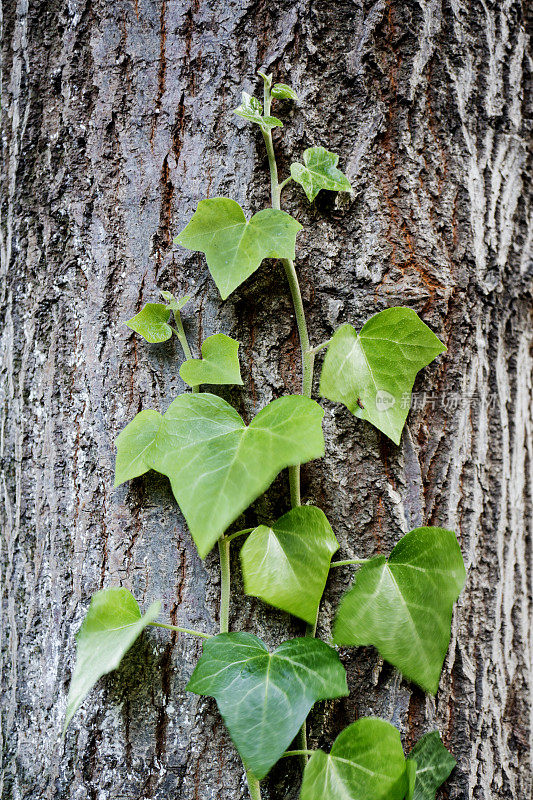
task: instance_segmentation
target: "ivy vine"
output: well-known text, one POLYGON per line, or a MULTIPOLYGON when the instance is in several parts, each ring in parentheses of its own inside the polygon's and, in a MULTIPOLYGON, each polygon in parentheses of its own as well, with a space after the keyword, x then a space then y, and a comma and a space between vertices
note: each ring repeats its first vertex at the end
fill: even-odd
POLYGON ((213 697, 245 767, 251 800, 261 798, 260 782, 280 758, 299 756, 304 764, 300 800, 431 800, 456 763, 434 731, 422 737, 406 758, 398 730, 384 719, 360 718, 339 734, 329 753, 307 749, 306 718, 315 702, 347 696, 349 689, 336 646, 374 645, 381 656, 429 694, 436 694, 449 639, 452 610, 466 579, 463 558, 454 532, 435 527, 420 527, 402 537, 388 556, 331 561, 339 545, 323 510, 301 502, 300 465, 324 455, 323 410, 311 397, 316 353, 327 348, 320 378, 320 396, 345 406, 399 445, 416 374, 446 349, 412 309, 395 307, 377 313, 357 332, 352 325, 342 325, 328 342, 311 347, 294 260, 300 223, 280 208, 282 189, 291 181, 300 185, 311 203, 321 190, 351 191, 350 183, 338 167, 338 156, 322 147, 309 147, 280 183, 271 133, 283 123, 270 113, 273 99, 298 100, 291 86, 272 83, 272 75, 260 74, 264 84, 263 102, 245 92, 235 113, 261 128, 270 167, 271 205, 247 219, 239 203, 223 196, 200 201, 191 220, 174 242, 202 254, 223 300, 254 273, 265 259, 281 259, 290 287, 301 346, 302 392, 272 400, 247 426, 237 412, 218 395, 199 391, 202 385, 242 384, 238 354, 239 343, 220 332, 202 343, 200 359, 192 356, 180 315, 189 298, 162 292, 164 303, 149 303, 126 324, 150 343, 164 342, 176 334, 185 354, 179 373, 193 391, 176 397, 164 414, 148 409, 140 411, 117 437, 115 487, 152 470, 166 475, 202 559, 218 545, 221 571, 220 632, 215 635, 158 622, 161 603, 155 602, 143 613, 127 588, 107 588, 94 594, 77 638, 77 657, 67 702, 65 729, 97 680, 114 668, 148 625, 204 638, 203 652, 186 687, 190 692, 213 697), (308 623, 306 636, 285 641, 273 653, 252 632, 228 631, 231 591, 230 544, 236 538, 243 542, 240 552, 245 592, 308 623), (273 524, 228 533, 228 527, 288 468, 292 509, 273 524), (315 639, 319 606, 330 568, 357 567, 354 583, 337 608, 331 643, 315 639), (288 749, 299 732, 297 749, 288 749))

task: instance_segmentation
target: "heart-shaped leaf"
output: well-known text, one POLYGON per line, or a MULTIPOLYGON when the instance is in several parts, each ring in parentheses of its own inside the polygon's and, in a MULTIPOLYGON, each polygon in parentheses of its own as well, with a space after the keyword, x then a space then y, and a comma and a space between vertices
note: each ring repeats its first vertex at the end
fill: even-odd
POLYGON ((324 452, 324 441, 321 425, 323 410, 315 401, 299 396, 286 396, 273 401, 258 414, 247 427, 237 412, 223 399, 207 393, 180 395, 159 420, 159 429, 154 436, 155 418, 140 412, 117 438, 117 485, 131 472, 139 475, 151 468, 168 476, 176 499, 186 519, 200 555, 204 557, 229 525, 263 492, 282 469, 320 457, 324 452), (142 434, 144 424, 147 430, 142 434))
POLYGON ((304 150, 303 157, 304 165, 296 162, 290 166, 291 178, 302 186, 310 202, 314 200, 321 189, 336 191, 351 191, 351 185, 346 177, 337 167, 339 156, 321 147, 314 147, 304 150))
POLYGON ((288 84, 278 83, 272 86, 271 93, 271 97, 278 99, 288 99, 296 101, 298 100, 297 94, 288 84))
POLYGON ((406 763, 398 730, 384 720, 369 717, 360 719, 346 728, 336 739, 329 755, 320 750, 315 751, 305 768, 300 800, 403 800, 407 789, 406 763))
POLYGON ((283 127, 283 123, 278 118, 271 116, 262 116, 263 107, 261 101, 254 97, 243 91, 241 104, 234 110, 234 113, 247 120, 259 125, 264 132, 268 132, 275 127, 283 127))
POLYGON ((442 666, 449 642, 452 607, 464 584, 465 570, 460 549, 454 532, 438 528, 425 527, 416 529, 405 535, 394 548, 388 560, 383 555, 372 558, 360 568, 352 588, 342 599, 335 623, 334 638, 337 644, 375 646, 383 657, 425 690, 433 694, 437 691, 442 666))
POLYGON ((446 780, 457 763, 454 758, 443 745, 438 731, 434 731, 423 736, 415 745, 408 759, 408 763, 413 759, 416 765, 413 800, 435 800, 437 790, 446 780))
POLYGON ((246 768, 259 780, 263 778, 291 743, 314 703, 320 700, 348 695, 345 671, 335 651, 323 642, 312 638, 298 638, 285 642, 271 654, 261 640, 249 633, 226 633, 211 638, 204 643, 202 655, 187 686, 190 691, 215 698, 221 714, 246 768))
POLYGON ((147 303, 139 313, 125 323, 130 328, 141 335, 145 340, 151 343, 159 343, 168 340, 172 335, 172 329, 168 323, 170 312, 169 307, 163 304, 157 303, 147 303))
POLYGON ((338 548, 338 544, 326 516, 320 509, 310 506, 302 506, 293 509, 283 516, 271 527, 261 525, 252 532, 240 552, 245 592, 289 613, 301 618, 311 624, 315 623, 320 602, 330 567, 331 558, 338 548))
POLYGON ((429 328, 422 322, 414 311, 408 308, 392 307, 376 314, 366 323, 358 334, 351 325, 344 325, 336 331, 329 345, 320 380, 320 394, 333 401, 343 403, 355 416, 370 422, 399 445, 402 430, 410 407, 411 393, 416 373, 447 349, 429 328))
POLYGON ((258 269, 264 258, 295 259, 295 237, 302 226, 286 212, 270 209, 259 211, 248 222, 240 205, 231 199, 219 197, 200 201, 192 219, 174 241, 186 248, 205 253, 208 266, 223 299, 227 298, 239 285, 258 269))
POLYGON ((240 368, 238 354, 239 342, 224 334, 216 334, 205 339, 201 347, 202 359, 187 359, 180 368, 180 377, 190 386, 196 386, 202 384, 231 384, 242 385, 243 383, 240 373, 240 368))
POLYGON ((160 611, 160 601, 153 602, 143 617, 135 599, 126 588, 112 588, 99 591, 93 595, 89 608, 81 628, 76 637, 77 643, 77 652, 76 663, 69 690, 64 728, 65 731, 73 716, 99 678, 117 668, 123 657, 147 625, 155 621, 160 611))

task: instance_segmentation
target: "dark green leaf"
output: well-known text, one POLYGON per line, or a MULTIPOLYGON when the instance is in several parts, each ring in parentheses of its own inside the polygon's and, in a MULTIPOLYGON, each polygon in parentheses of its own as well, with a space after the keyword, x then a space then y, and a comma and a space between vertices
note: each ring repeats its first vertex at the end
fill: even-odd
POLYGON ((298 100, 297 94, 288 84, 278 83, 273 86, 271 90, 271 94, 272 98, 281 99, 290 99, 296 101, 298 100))
POLYGON ((395 547, 388 560, 383 556, 378 556, 363 564, 356 577, 353 587, 342 599, 335 623, 334 636, 336 644, 351 645, 373 645, 378 649, 382 657, 399 669, 405 676, 433 695, 437 691, 442 666, 449 642, 452 607, 464 584, 465 570, 460 549, 454 533, 445 529, 427 527, 415 529, 403 537, 395 547))
POLYGON ((293 163, 290 169, 291 177, 302 186, 310 202, 314 200, 321 189, 336 191, 350 191, 352 187, 345 175, 337 167, 339 156, 321 147, 313 147, 305 150, 303 156, 304 165, 297 163, 293 163))
POLYGON ((276 127, 283 127, 282 122, 277 118, 270 116, 262 116, 262 103, 254 97, 243 91, 241 104, 234 110, 234 113, 247 120, 257 124, 266 132, 276 127))
POLYGON ((406 762, 406 771, 407 783, 408 785, 405 800, 413 800, 414 796, 416 776, 416 771, 417 767, 416 762, 412 759, 408 759, 406 762))
POLYGON ((240 553, 243 573, 245 593, 259 597, 274 606, 314 624, 329 570, 332 555, 339 547, 327 518, 321 510, 312 506, 302 506, 293 509, 282 517, 271 527, 261 525, 250 534, 240 553))
POLYGON ((147 303, 139 313, 125 323, 130 328, 141 335, 145 340, 151 343, 159 343, 168 340, 172 335, 172 329, 168 323, 170 311, 166 305, 157 303, 147 303))
POLYGON ((412 758, 416 764, 416 774, 413 798, 417 800, 435 800, 437 790, 446 780, 457 763, 454 758, 443 745, 438 731, 434 731, 423 736, 414 747, 409 757, 408 763, 412 758))
POLYGON ((77 652, 76 663, 69 691, 64 729, 65 730, 73 716, 99 678, 117 668, 125 654, 139 636, 146 626, 155 621, 160 611, 160 601, 154 602, 143 617, 135 599, 126 588, 112 588, 97 592, 92 598, 90 606, 81 628, 76 637, 77 643, 77 652))
POLYGON ((399 733, 394 727, 384 720, 369 717, 360 719, 345 729, 336 739, 329 755, 320 750, 315 751, 305 768, 300 800, 403 800, 407 789, 406 765, 399 733))
POLYGON ((320 394, 335 402, 341 402, 357 417, 367 420, 398 444, 411 402, 411 392, 417 372, 447 349, 411 308, 392 307, 377 314, 366 323, 358 334, 351 325, 344 325, 336 331, 329 345, 320 380, 320 394))
POLYGON ((345 672, 336 652, 323 642, 310 638, 298 638, 285 642, 271 654, 261 640, 249 633, 229 633, 212 637, 204 643, 202 655, 187 687, 190 691, 215 698, 221 714, 246 768, 260 781, 289 746, 315 701, 348 695, 345 672))
POLYGON ((257 270, 264 258, 294 259, 296 235, 302 226, 286 212, 270 209, 260 211, 247 221, 240 205, 229 198, 214 198, 200 201, 190 222, 174 241, 189 249, 205 253, 208 266, 223 299, 227 298, 232 291, 257 270))
POLYGON ((150 467, 168 476, 175 496, 186 519, 200 554, 203 558, 229 525, 263 492, 282 469, 320 457, 324 452, 324 442, 321 425, 323 411, 316 402, 300 396, 286 396, 273 401, 257 415, 247 427, 237 412, 224 400, 208 393, 180 395, 161 418, 158 432, 154 435, 156 417, 139 419, 140 414, 126 427, 117 440, 118 454, 117 484, 130 477, 128 471, 138 475, 150 467))
POLYGON ((205 339, 201 347, 202 359, 190 359, 184 362, 180 369, 180 376, 190 387, 202 384, 231 384, 242 385, 242 381, 238 356, 239 342, 224 334, 216 334, 205 339))

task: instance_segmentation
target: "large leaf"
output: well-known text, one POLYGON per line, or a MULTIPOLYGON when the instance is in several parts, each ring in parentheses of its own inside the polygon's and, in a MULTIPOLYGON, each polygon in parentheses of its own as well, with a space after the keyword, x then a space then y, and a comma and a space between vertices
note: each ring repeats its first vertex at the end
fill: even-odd
POLYGON ((335 623, 334 636, 336 644, 355 645, 374 645, 383 657, 401 671, 405 676, 433 695, 437 690, 442 666, 449 642, 452 607, 464 584, 465 570, 460 549, 454 532, 438 528, 424 527, 413 530, 402 538, 393 550, 388 560, 383 556, 374 557, 360 568, 352 588, 342 599, 335 623))
POLYGON ((146 626, 155 621, 160 611, 160 601, 153 602, 143 617, 135 599, 126 588, 112 588, 100 591, 93 595, 89 608, 81 628, 76 637, 77 643, 77 652, 76 663, 69 691, 64 729, 68 726, 70 720, 99 678, 117 668, 125 654, 139 636, 146 626))
POLYGON ((435 800, 437 790, 446 780, 457 763, 454 758, 443 745, 438 731, 434 731, 425 735, 417 742, 409 756, 409 760, 414 760, 416 764, 415 780, 413 800, 435 800))
POLYGON ((321 189, 336 191, 350 191, 352 187, 347 178, 337 167, 339 156, 321 147, 313 147, 305 150, 303 154, 304 164, 293 163, 290 168, 291 177, 302 186, 308 198, 312 202, 321 189))
POLYGON ((262 130, 266 133, 276 127, 283 127, 282 123, 278 118, 271 116, 263 116, 262 113, 263 110, 261 101, 244 91, 242 91, 242 103, 234 110, 234 113, 247 120, 259 125, 262 130))
POLYGON ((246 768, 258 779, 262 779, 290 744, 315 701, 348 695, 345 671, 335 651, 323 642, 310 638, 298 638, 285 642, 271 654, 261 640, 249 633, 227 633, 213 637, 204 643, 202 655, 186 688, 198 694, 213 696, 246 768))
POLYGON ((169 307, 164 304, 156 303, 147 303, 139 313, 125 323, 130 328, 141 335, 145 340, 151 343, 159 343, 168 340, 172 335, 172 329, 168 323, 169 319, 170 311, 169 307))
POLYGON ((200 201, 190 222, 174 241, 189 249, 205 253, 208 266, 223 299, 227 298, 242 282, 255 272, 264 258, 295 259, 295 237, 302 226, 286 212, 270 209, 260 211, 247 221, 240 205, 231 199, 219 197, 200 201))
POLYGON ((114 484, 115 488, 126 481, 144 474, 150 468, 145 461, 147 455, 161 426, 163 416, 155 410, 142 410, 134 418, 121 432, 116 439, 117 453, 115 469, 115 479, 114 484))
POLYGON ((394 307, 378 313, 367 322, 358 334, 351 325, 344 325, 336 331, 329 345, 320 380, 320 393, 332 401, 344 403, 355 416, 370 422, 398 444, 411 402, 411 392, 417 372, 447 349, 427 326, 422 322, 414 311, 408 308, 394 307))
POLYGON ((406 762, 407 791, 405 800, 413 800, 414 796, 415 789, 416 775, 417 766, 416 761, 412 759, 408 759, 406 762))
POLYGON ((224 334, 216 334, 205 339, 201 347, 202 359, 187 359, 180 368, 180 376, 190 387, 202 384, 233 384, 242 385, 242 381, 238 356, 239 342, 224 334))
POLYGON ((303 619, 311 624, 315 624, 318 608, 330 567, 331 558, 338 548, 338 544, 326 516, 320 509, 310 506, 302 506, 293 509, 278 520, 272 527, 261 525, 252 532, 240 552, 245 592, 261 598, 268 603, 303 619))
MULTIPOLYGON (((117 464, 132 464, 137 475, 152 468, 168 476, 175 496, 186 519, 201 557, 205 556, 227 527, 266 489, 280 470, 323 456, 324 442, 321 425, 323 411, 316 402, 300 396, 286 396, 272 402, 256 416, 248 427, 236 411, 223 399, 207 393, 180 395, 160 419, 159 429, 154 436, 155 417, 144 417, 147 427, 146 436, 142 437, 139 428, 139 415, 127 426, 117 439, 117 464), (141 446, 149 440, 150 444, 141 451, 141 446)), ((117 476, 117 485, 128 471, 121 469, 117 476)))
POLYGON ((407 789, 406 765, 399 733, 394 727, 384 720, 369 717, 360 719, 346 728, 336 739, 329 755, 320 750, 315 751, 305 768, 300 800, 403 800, 407 789))

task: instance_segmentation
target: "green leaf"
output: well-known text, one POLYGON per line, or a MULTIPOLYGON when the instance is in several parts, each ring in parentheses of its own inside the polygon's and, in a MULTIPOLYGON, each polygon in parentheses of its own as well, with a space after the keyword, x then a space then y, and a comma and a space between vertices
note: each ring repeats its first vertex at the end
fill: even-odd
POLYGON ((143 617, 135 599, 126 588, 112 588, 100 591, 93 595, 89 608, 81 628, 76 637, 77 643, 77 652, 76 663, 69 691, 64 729, 65 731, 73 716, 99 678, 117 668, 125 654, 139 636, 146 626, 155 621, 160 611, 160 601, 153 602, 143 617))
POLYGON ((394 548, 388 560, 383 556, 374 557, 360 568, 352 588, 342 599, 334 627, 335 644, 350 645, 373 645, 378 649, 382 657, 399 669, 405 676, 432 694, 436 694, 443 662, 450 640, 450 628, 453 604, 458 597, 465 581, 465 570, 460 549, 454 532, 439 528, 425 527, 416 529, 405 535, 394 548))
POLYGON ((181 311, 181 310, 191 299, 191 295, 185 295, 184 297, 176 299, 174 295, 170 291, 161 290, 161 295, 167 302, 171 310, 176 313, 181 311))
POLYGON ((238 356, 239 342, 224 334, 216 334, 205 339, 201 347, 202 359, 187 359, 180 368, 180 376, 190 387, 202 384, 233 384, 242 385, 243 383, 240 373, 240 368, 238 356))
POLYGON ((200 201, 190 222, 174 241, 189 249, 205 253, 208 266, 223 299, 227 298, 233 290, 257 270, 264 258, 295 259, 295 237, 302 226, 286 212, 270 209, 259 211, 248 222, 240 205, 231 199, 219 197, 200 201))
POLYGON ((147 303, 139 313, 125 323, 130 328, 141 335, 145 340, 151 343, 159 343, 168 340, 172 335, 172 329, 168 323, 170 311, 166 305, 157 303, 147 303))
POLYGON ((310 506, 302 506, 293 509, 282 517, 271 527, 261 525, 252 532, 240 552, 245 592, 289 613, 301 618, 311 624, 315 623, 320 602, 330 567, 331 558, 338 548, 338 544, 326 516, 320 509, 310 506))
POLYGON ((144 474, 150 469, 150 465, 144 460, 154 442, 162 422, 162 415, 154 410, 142 410, 134 418, 121 432, 116 439, 117 453, 115 469, 115 488, 126 481, 144 474))
POLYGON ((296 93, 289 85, 282 83, 277 83, 272 87, 271 92, 271 97, 278 99, 290 99, 296 101, 299 99, 296 93))
POLYGON ((456 760, 443 745, 438 731, 434 731, 423 736, 414 747, 409 757, 408 763, 412 758, 416 764, 416 775, 413 798, 415 800, 435 800, 437 789, 446 781, 456 764, 456 760))
POLYGON ((358 334, 351 325, 344 325, 336 331, 329 345, 320 380, 320 393, 331 401, 343 403, 356 417, 369 421, 398 445, 411 402, 411 392, 416 374, 446 348, 429 328, 424 324, 413 310, 394 306, 376 314, 366 323, 358 334))
POLYGON ((384 720, 369 717, 360 719, 346 728, 336 739, 329 755, 320 750, 315 751, 304 771, 300 800, 403 800, 407 789, 406 765, 399 733, 394 727, 384 720))
POLYGON ((335 651, 323 642, 310 638, 297 638, 283 643, 271 654, 262 641, 250 633, 226 633, 211 638, 204 643, 202 655, 187 686, 190 691, 215 698, 221 714, 246 768, 259 780, 263 778, 291 743, 314 703, 320 700, 348 695, 345 671, 335 651))
POLYGON ((247 120, 259 125, 263 131, 267 132, 271 130, 275 127, 283 127, 283 123, 279 119, 272 116, 262 116, 262 103, 254 97, 243 91, 241 104, 234 110, 234 113, 247 120))
POLYGON ((290 166, 291 178, 302 186, 310 202, 314 200, 321 189, 336 191, 351 191, 351 185, 346 177, 337 167, 339 156, 321 147, 314 147, 304 150, 303 157, 304 165, 296 162, 290 166))
POLYGON ((223 399, 207 393, 180 395, 159 420, 159 429, 154 435, 155 419, 143 418, 137 426, 138 416, 126 427, 117 440, 121 469, 117 469, 117 486, 129 470, 121 465, 131 464, 131 473, 140 474, 150 467, 168 476, 176 499, 186 519, 202 559, 226 529, 269 485, 282 469, 320 457, 324 452, 324 441, 321 425, 323 410, 315 401, 299 396, 286 396, 273 401, 258 414, 247 427, 237 412, 223 399))
POLYGON ((417 764, 413 759, 408 759, 406 762, 407 791, 405 798, 405 800, 413 800, 414 796, 417 764))

